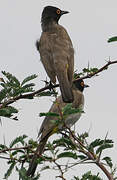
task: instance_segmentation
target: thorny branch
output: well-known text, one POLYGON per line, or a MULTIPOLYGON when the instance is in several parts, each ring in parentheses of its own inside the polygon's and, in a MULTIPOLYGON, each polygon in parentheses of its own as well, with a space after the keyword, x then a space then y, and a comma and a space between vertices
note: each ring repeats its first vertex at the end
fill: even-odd
POLYGON ((84 76, 80 78, 77 79, 87 79, 92 77, 107 69, 109 65, 114 64, 116 64, 117 62, 117 61, 108 61, 107 64, 106 64, 95 72, 94 73, 90 73, 85 76, 84 76))
MULTIPOLYGON (((87 158, 84 160, 73 165, 68 167, 69 168, 73 167, 74 166, 82 163, 82 162, 86 163, 85 161, 89 160, 89 161, 91 160, 93 164, 94 163, 95 164, 102 170, 109 180, 114 180, 114 179, 111 173, 109 173, 109 172, 102 162, 100 161, 99 157, 95 155, 95 153, 89 150, 84 144, 85 143, 81 143, 83 142, 79 140, 71 130, 70 128, 67 128, 70 134, 73 139, 73 143, 75 143, 75 145, 77 148, 77 150, 85 155, 86 155, 87 158)), ((63 180, 67 180, 64 178, 64 174, 65 172, 61 166, 63 166, 59 164, 55 161, 58 159, 51 159, 51 163, 53 160, 53 163, 57 166, 59 171, 60 171, 61 175, 60 176, 56 176, 62 179, 63 180)), ((22 149, 28 149, 32 148, 31 144, 30 146, 20 147, 12 148, 8 148, 1 150, 0 149, 0 153, 4 153, 8 151, 12 151, 22 149)), ((1 156, 0 157, 0 158, 10 160, 11 158, 11 157, 9 158, 1 156)), ((15 158, 12 158, 15 160, 20 162, 22 161, 15 158)), ((87 162, 90 163, 91 163, 91 162, 87 162)))
POLYGON ((109 173, 109 171, 107 169, 96 155, 85 147, 85 146, 72 132, 68 127, 70 133, 74 140, 76 140, 77 143, 80 144, 81 148, 79 148, 79 145, 75 144, 76 145, 77 145, 79 152, 81 152, 87 156, 89 161, 90 160, 91 160, 102 170, 109 180, 114 180, 114 179, 111 173, 109 173))
POLYGON ((0 153, 6 153, 7 151, 11 151, 25 149, 23 150, 28 149, 29 149, 33 146, 29 145, 31 146, 20 147, 12 148, 8 148, 0 150, 0 153))
MULTIPOLYGON (((31 98, 32 96, 32 98, 36 95, 46 90, 50 89, 50 85, 47 86, 31 93, 23 94, 25 95, 20 95, 10 99, 6 102, 2 104, 0 104, 0 109, 2 109, 2 108, 7 106, 8 105, 13 103, 20 99, 22 99, 31 98)), ((117 62, 117 61, 108 61, 107 64, 106 64, 95 72, 94 73, 90 73, 85 76, 79 78, 76 80, 81 79, 87 79, 92 77, 98 74, 108 68, 108 66, 113 65, 111 64, 116 64, 117 62)), ((57 85, 51 85, 51 88, 54 88, 59 87, 59 84, 55 84, 57 85)))

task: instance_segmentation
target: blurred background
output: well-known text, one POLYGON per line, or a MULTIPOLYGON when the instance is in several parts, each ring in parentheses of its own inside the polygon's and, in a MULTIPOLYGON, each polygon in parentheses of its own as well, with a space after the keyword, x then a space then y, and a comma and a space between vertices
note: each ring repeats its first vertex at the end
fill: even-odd
MULTIPOLYGON (((83 0, 72 1, 62 0, 24 0, 6 0, 0 2, 0 77, 2 76, 1 72, 2 70, 11 73, 21 80, 32 74, 37 74, 38 78, 34 81, 36 84, 36 89, 41 89, 45 84, 41 81, 46 79, 47 75, 40 61, 40 57, 35 47, 35 41, 41 36, 41 22, 40 24, 42 10, 45 6, 50 5, 56 6, 63 10, 68 10, 70 13, 62 17, 59 23, 66 28, 72 40, 75 51, 75 70, 82 71, 83 68, 87 67, 89 62, 90 67, 95 67, 99 68, 106 64, 108 60, 117 60, 117 43, 107 43, 108 37, 117 36, 117 23, 116 19, 117 15, 117 1, 113 0, 109 1, 105 0, 91 0, 87 1, 83 0)), ((97 138, 105 138, 108 131, 108 138, 113 139, 114 143, 114 147, 112 150, 106 151, 107 155, 112 157, 113 162, 116 164, 117 142, 116 136, 117 136, 116 126, 117 114, 117 65, 111 65, 107 71, 103 71, 98 77, 94 77, 85 81, 90 87, 84 91, 85 99, 85 113, 76 125, 76 130, 78 133, 89 132, 89 142, 97 138)), ((54 99, 50 97, 41 97, 34 100, 20 100, 13 104, 20 110, 18 115, 19 121, 13 121, 6 118, 2 118, 2 125, 0 125, 0 144, 4 143, 9 144, 11 140, 20 135, 26 134, 31 138, 37 139, 37 134, 43 118, 39 118, 39 113, 48 111, 54 99)), ((0 179, 3 179, 3 176, 7 169, 7 165, 5 160, 0 160, 0 179)), ((84 173, 84 165, 72 171, 72 173, 66 175, 66 178, 84 173)), ((92 170, 92 172, 100 172, 102 176, 106 179, 105 175, 97 168, 94 168, 94 164, 89 166, 85 170, 92 170)), ((48 179, 54 180, 55 178, 54 174, 48 172, 48 179)), ((17 173, 14 173, 8 180, 18 179, 17 173)), ((40 178, 41 180, 47 177, 46 170, 40 178)))

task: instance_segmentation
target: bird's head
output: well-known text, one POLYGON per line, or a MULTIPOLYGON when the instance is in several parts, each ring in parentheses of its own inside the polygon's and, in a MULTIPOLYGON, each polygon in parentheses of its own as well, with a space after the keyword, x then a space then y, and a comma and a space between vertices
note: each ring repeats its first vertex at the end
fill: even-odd
POLYGON ((59 20, 62 15, 65 14, 70 13, 67 11, 63 11, 56 7, 50 6, 46 6, 43 10, 41 20, 42 22, 46 20, 49 20, 47 21, 52 20, 53 20, 57 22, 57 24, 59 20))
POLYGON ((84 83, 83 79, 79 79, 75 81, 74 80, 74 84, 76 88, 82 92, 83 92, 84 88, 86 88, 90 86, 85 84, 84 83))

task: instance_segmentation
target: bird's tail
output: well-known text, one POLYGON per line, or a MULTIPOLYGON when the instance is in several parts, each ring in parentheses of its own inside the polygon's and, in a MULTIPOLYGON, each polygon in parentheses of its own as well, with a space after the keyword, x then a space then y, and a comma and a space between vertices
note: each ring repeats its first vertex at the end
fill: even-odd
POLYGON ((40 142, 33 157, 29 165, 29 167, 27 171, 27 176, 29 176, 33 177, 37 167, 38 163, 37 162, 37 157, 38 159, 39 155, 40 157, 43 152, 45 146, 48 139, 48 136, 44 137, 41 141, 40 139, 40 142))
POLYGON ((74 99, 73 93, 72 90, 72 84, 70 83, 66 74, 64 76, 63 73, 59 73, 57 76, 59 83, 60 88, 63 101, 66 103, 72 103, 74 99))

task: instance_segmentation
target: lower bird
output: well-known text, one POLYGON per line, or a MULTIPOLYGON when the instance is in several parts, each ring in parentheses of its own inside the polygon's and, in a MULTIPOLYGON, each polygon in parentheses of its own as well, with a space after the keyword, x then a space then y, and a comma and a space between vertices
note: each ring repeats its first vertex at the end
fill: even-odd
MULTIPOLYGON (((29 176, 33 177, 36 170, 37 166, 38 165, 36 161, 38 157, 42 155, 43 152, 47 141, 50 136, 55 133, 61 131, 61 130, 66 128, 67 127, 69 128, 75 124, 79 119, 82 113, 81 111, 83 110, 84 106, 84 98, 83 91, 85 87, 89 87, 89 86, 84 84, 84 81, 79 79, 80 80, 75 81, 72 88, 74 96, 74 100, 72 104, 70 103, 72 107, 73 108, 82 110, 80 111, 76 111, 76 113, 70 114, 66 116, 62 120, 62 117, 59 124, 55 123, 58 119, 58 117, 56 116, 47 116, 42 123, 41 127, 40 128, 39 134, 38 134, 40 138, 39 143, 39 144, 35 153, 32 159, 27 172, 27 176, 29 176)), ((61 110, 69 103, 64 103, 62 99, 62 96, 59 96, 53 104, 50 109, 49 112, 60 114, 59 113, 63 111, 61 110)))

